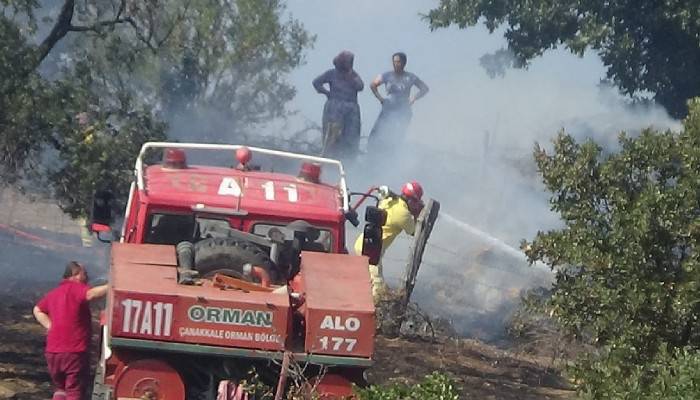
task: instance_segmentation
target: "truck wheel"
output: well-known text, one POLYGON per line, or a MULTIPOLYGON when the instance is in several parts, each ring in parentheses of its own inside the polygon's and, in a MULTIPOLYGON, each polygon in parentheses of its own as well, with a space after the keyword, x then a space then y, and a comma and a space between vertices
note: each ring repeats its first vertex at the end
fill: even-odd
POLYGON ((244 276, 243 270, 243 266, 249 263, 255 266, 259 266, 266 270, 273 282, 277 280, 277 272, 273 264, 268 255, 257 246, 248 242, 237 240, 233 238, 210 238, 195 243, 194 260, 194 265, 196 270, 203 276, 212 275, 218 272, 238 278, 244 276), (229 271, 232 273, 225 273, 229 271))

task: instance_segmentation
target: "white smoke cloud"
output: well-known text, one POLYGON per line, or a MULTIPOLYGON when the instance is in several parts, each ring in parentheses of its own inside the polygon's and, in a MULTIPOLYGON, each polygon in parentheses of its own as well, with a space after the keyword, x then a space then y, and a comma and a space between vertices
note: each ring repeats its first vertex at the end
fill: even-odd
MULTIPOLYGON (((552 51, 533 61, 528 70, 508 70, 504 78, 490 79, 479 63, 480 56, 504 47, 505 43, 500 34, 489 35, 483 26, 462 30, 451 28, 430 32, 428 25, 420 16, 438 3, 426 0, 384 1, 360 0, 348 2, 317 0, 291 0, 287 10, 317 36, 316 46, 307 55, 307 64, 291 75, 299 93, 292 106, 304 116, 319 121, 325 97, 314 93, 310 81, 330 67, 333 56, 345 49, 355 52, 355 68, 367 85, 359 99, 363 121, 363 135, 368 135, 380 108, 367 86, 376 75, 391 68, 391 53, 404 50, 408 56, 407 69, 422 78, 431 87, 431 92, 415 104, 413 120, 405 142, 394 155, 376 159, 366 158, 359 166, 350 169, 348 179, 353 190, 361 190, 371 185, 387 184, 396 189, 405 180, 416 179, 423 183, 428 195, 441 201, 443 211, 461 222, 456 224, 446 217, 439 220, 427 249, 415 292, 416 300, 427 309, 448 316, 464 332, 483 337, 493 337, 501 332, 503 319, 516 302, 520 290, 549 282, 551 275, 537 268, 527 269, 525 262, 512 254, 521 239, 532 239, 537 231, 559 226, 557 216, 552 214, 532 160, 532 151, 535 141, 546 145, 562 128, 580 139, 591 138, 608 147, 615 147, 617 134, 623 130, 631 134, 651 125, 657 128, 678 128, 679 123, 669 118, 662 109, 653 107, 633 107, 613 89, 599 85, 606 71, 597 55, 576 57, 562 50, 552 51), (511 250, 495 244, 489 237, 500 241, 511 250)), ((385 261, 385 273, 396 286, 403 273, 409 240, 402 239, 388 251, 385 261)))

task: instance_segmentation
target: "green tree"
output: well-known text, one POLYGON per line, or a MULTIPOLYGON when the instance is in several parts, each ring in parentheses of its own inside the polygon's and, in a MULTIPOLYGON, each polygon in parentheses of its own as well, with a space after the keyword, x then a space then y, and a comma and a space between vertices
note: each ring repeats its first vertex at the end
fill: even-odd
MULTIPOLYGON (((4 182, 13 183, 17 180, 17 172, 28 166, 24 162, 36 158, 42 147, 52 136, 47 128, 48 122, 44 116, 34 112, 34 107, 43 106, 50 102, 47 93, 47 85, 38 75, 27 69, 30 60, 33 56, 33 49, 26 43, 17 25, 0 14, 0 82, 0 142, 0 176, 4 182), (30 131, 34 134, 32 138, 26 133, 30 131)), ((30 169, 36 166, 28 165, 30 169)))
MULTIPOLYGON (((177 122, 178 127, 185 120, 190 135, 202 140, 225 140, 244 135, 254 135, 259 132, 259 126, 287 115, 286 105, 296 94, 295 90, 286 80, 287 74, 303 62, 303 51, 312 44, 314 39, 296 19, 284 19, 285 6, 281 0, 232 0, 226 1, 202 0, 175 0, 167 2, 158 2, 153 8, 148 3, 139 3, 130 10, 139 29, 123 24, 114 27, 114 33, 106 38, 91 36, 79 37, 75 47, 82 49, 77 55, 93 64, 111 86, 122 86, 147 96, 150 103, 158 106, 166 120, 177 122)), ((97 11, 91 19, 99 19, 97 11)))
MULTIPOLYGON (((4 77, 0 88, 0 131, 4 132, 0 140, 0 184, 11 184, 18 188, 55 197, 64 210, 74 217, 88 214, 92 192, 100 187, 114 182, 113 190, 123 194, 128 186, 121 180, 106 180, 111 174, 124 174, 128 177, 137 149, 143 141, 164 139, 164 126, 152 111, 152 107, 133 94, 117 88, 107 91, 99 84, 91 64, 78 60, 68 65, 57 65, 47 58, 51 52, 69 32, 102 36, 105 30, 127 22, 114 14, 89 22, 81 12, 81 6, 70 0, 59 2, 47 2, 42 10, 39 3, 31 0, 2 0, 3 12, 0 17, 0 73, 4 77), (57 15, 52 21, 39 23, 37 15, 56 7, 57 15), (53 70, 51 79, 46 79, 47 70, 53 70), (38 37, 40 30, 49 32, 42 38, 38 37), (79 115, 85 120, 83 124, 78 123, 79 115)), ((71 59, 74 52, 70 45, 60 49, 66 58, 71 59)))
POLYGON ((69 99, 61 105, 72 112, 67 117, 55 116, 53 128, 61 133, 60 142, 48 152, 56 161, 42 167, 43 174, 34 178, 32 182, 46 182, 62 209, 73 217, 84 216, 88 212, 92 196, 96 191, 105 189, 111 191, 117 201, 114 203, 115 211, 122 210, 128 195, 128 189, 132 180, 135 158, 144 142, 165 140, 166 124, 154 116, 149 109, 141 105, 128 93, 117 93, 105 96, 106 92, 95 91, 97 86, 88 66, 80 63, 72 73, 52 85, 52 97, 69 99))
POLYGON ((615 380, 614 384, 646 387, 658 372, 649 367, 665 348, 672 355, 679 349, 697 349, 700 344, 700 255, 697 251, 700 238, 700 100, 690 101, 690 112, 680 133, 645 130, 637 138, 620 134, 618 150, 609 154, 591 140, 579 143, 563 132, 556 138, 551 152, 536 146, 535 159, 547 190, 551 192, 551 209, 560 214, 564 225, 562 229, 539 232, 533 242, 523 244, 529 259, 545 261, 556 270, 552 296, 547 305, 549 312, 567 332, 599 346, 601 352, 581 360, 574 374, 582 381, 582 391, 596 394, 593 399, 605 394, 600 383, 615 380))
POLYGON ((191 0, 157 1, 97 0, 78 2, 72 0, 50 1, 42 6, 35 0, 0 0, 3 7, 0 19, 0 129, 4 133, 0 139, 0 184, 13 184, 28 188, 43 188, 58 199, 62 207, 73 216, 86 215, 92 191, 106 186, 123 194, 128 186, 128 174, 139 147, 144 141, 165 139, 165 122, 185 113, 192 120, 190 136, 202 140, 230 140, 237 135, 251 134, 261 124, 287 115, 286 103, 296 94, 285 79, 288 72, 303 62, 303 52, 314 40, 295 19, 283 19, 284 7, 282 0, 191 0), (215 119, 221 120, 220 125, 209 128, 218 135, 206 136, 200 127, 215 119), (41 17, 48 12, 51 18, 41 17))
MULTIPOLYGON (((550 49, 563 46, 574 54, 582 55, 589 50, 596 51, 607 68, 607 77, 627 95, 642 96, 648 92, 675 117, 682 117, 687 114, 686 101, 700 94, 700 73, 696 67, 700 62, 700 42, 696 39, 700 33, 700 3, 696 0, 689 1, 657 0, 624 0, 602 1, 566 0, 559 1, 539 0, 440 0, 440 5, 426 15, 433 30, 455 24, 461 28, 473 26, 482 21, 491 32, 505 24, 504 35, 515 66, 526 66, 529 61, 550 49)), ((488 64, 500 58, 491 56, 483 60, 488 64)))

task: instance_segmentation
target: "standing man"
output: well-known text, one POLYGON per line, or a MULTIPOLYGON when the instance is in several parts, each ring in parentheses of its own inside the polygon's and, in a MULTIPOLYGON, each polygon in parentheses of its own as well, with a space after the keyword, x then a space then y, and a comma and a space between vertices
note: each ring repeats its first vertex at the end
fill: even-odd
POLYGON ((33 309, 33 313, 36 319, 47 331, 47 336, 45 354, 49 373, 55 388, 53 399, 79 400, 83 398, 89 385, 89 347, 91 335, 91 317, 89 301, 106 296, 108 285, 102 285, 91 288, 86 284, 88 277, 85 269, 79 262, 71 261, 66 266, 61 283, 42 298, 33 309))
POLYGON ((404 52, 397 52, 392 55, 393 70, 384 73, 376 77, 370 86, 373 93, 382 105, 381 111, 370 133, 369 140, 368 153, 376 149, 383 150, 391 149, 397 145, 405 134, 412 115, 411 106, 419 99, 428 93, 429 87, 413 73, 406 71, 407 57, 404 52), (378 89, 379 85, 385 85, 387 95, 383 98, 378 89), (414 85, 419 91, 414 95, 410 94, 414 85))
MULTIPOLYGON (((402 231, 413 237, 415 231, 416 219, 423 208, 422 196, 423 192, 422 186, 416 181, 404 183, 400 195, 391 192, 385 187, 380 188, 380 195, 383 197, 378 204, 378 208, 386 211, 387 215, 386 221, 382 228, 382 246, 380 259, 377 265, 369 265, 369 270, 372 283, 372 294, 376 301, 386 291, 387 287, 383 277, 382 258, 386 250, 393 242, 402 231)), ((362 255, 363 234, 359 234, 354 246, 356 254, 362 255)))
POLYGON ((337 158, 352 158, 357 152, 359 148, 361 121, 359 105, 357 99, 357 93, 363 90, 364 83, 357 73, 353 70, 354 56, 351 51, 342 51, 333 59, 334 69, 328 70, 313 80, 312 84, 316 91, 326 96, 327 100, 324 106, 322 121, 323 139, 322 156, 337 158))

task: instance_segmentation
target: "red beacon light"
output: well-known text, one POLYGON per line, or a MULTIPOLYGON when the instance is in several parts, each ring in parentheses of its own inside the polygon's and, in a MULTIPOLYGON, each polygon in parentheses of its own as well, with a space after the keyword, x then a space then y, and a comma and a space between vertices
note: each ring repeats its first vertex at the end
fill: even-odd
POLYGON ((165 150, 162 164, 164 168, 175 169, 182 169, 187 168, 187 162, 185 152, 181 149, 177 149, 169 148, 165 150))
POLYGON ((313 183, 320 183, 321 168, 320 164, 316 163, 308 162, 303 162, 299 173, 298 178, 303 181, 313 183))
POLYGON ((252 157, 252 153, 249 148, 244 146, 236 149, 235 154, 236 159, 238 162, 238 169, 247 170, 247 164, 251 161, 252 157))

